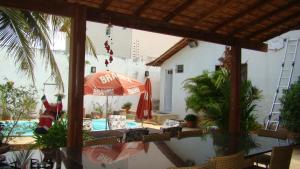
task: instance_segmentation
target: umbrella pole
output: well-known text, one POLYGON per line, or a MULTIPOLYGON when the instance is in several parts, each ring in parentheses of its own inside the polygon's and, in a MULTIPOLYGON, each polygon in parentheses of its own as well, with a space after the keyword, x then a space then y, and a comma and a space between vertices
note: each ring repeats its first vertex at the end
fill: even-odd
POLYGON ((106 131, 108 128, 108 96, 106 96, 106 131))

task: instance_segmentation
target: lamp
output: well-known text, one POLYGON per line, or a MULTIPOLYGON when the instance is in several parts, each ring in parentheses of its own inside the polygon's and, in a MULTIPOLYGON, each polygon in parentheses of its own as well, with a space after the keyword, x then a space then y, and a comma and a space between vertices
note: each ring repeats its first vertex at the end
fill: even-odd
POLYGON ((149 75, 149 71, 145 71, 145 77, 148 77, 149 75))
POLYGON ((96 71, 96 67, 92 66, 91 69, 91 73, 95 73, 96 71))

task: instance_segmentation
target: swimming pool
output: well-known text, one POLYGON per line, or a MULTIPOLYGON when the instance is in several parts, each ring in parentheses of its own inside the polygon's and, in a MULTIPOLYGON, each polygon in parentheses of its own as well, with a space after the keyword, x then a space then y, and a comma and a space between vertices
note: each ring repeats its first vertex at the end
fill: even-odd
MULTIPOLYGON (((11 135, 12 136, 33 136, 33 131, 35 128, 38 122, 37 120, 33 120, 29 121, 18 121, 18 122, 11 135)), ((101 131, 105 130, 106 126, 105 124, 106 120, 104 119, 92 119, 92 131, 101 131)), ((127 121, 127 128, 135 128, 139 127, 139 124, 133 121, 127 121)), ((11 126, 14 124, 11 122, 3 122, 5 126, 11 126)))

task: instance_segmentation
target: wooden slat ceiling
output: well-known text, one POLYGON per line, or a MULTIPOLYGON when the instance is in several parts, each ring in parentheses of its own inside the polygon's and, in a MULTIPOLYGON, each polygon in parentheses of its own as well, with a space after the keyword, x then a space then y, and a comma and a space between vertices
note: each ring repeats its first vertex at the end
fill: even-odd
MULTIPOLYGON (((93 21, 105 23, 111 22, 116 25, 144 30, 196 39, 229 45, 238 44, 245 48, 259 50, 265 50, 262 42, 290 30, 300 28, 300 0, 205 0, 55 0, 43 2, 40 0, 27 0, 26 3, 36 3, 40 5, 45 5, 51 8, 51 4, 55 8, 55 3, 60 5, 59 9, 66 5, 64 12, 57 9, 52 9, 54 14, 70 15, 67 11, 67 5, 72 6, 79 4, 87 6, 87 19, 93 21)), ((17 4, 18 0, 9 0, 11 1, 0 0, 0 4, 13 7, 20 7, 21 5, 17 4)), ((46 12, 50 9, 39 9, 46 12)), ((31 9, 29 6, 24 9, 31 9)))

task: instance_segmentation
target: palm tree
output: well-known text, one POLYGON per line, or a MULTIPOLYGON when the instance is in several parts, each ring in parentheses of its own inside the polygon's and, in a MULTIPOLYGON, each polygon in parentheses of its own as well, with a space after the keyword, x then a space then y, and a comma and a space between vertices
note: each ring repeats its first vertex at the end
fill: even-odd
MULTIPOLYGON (((55 16, 34 12, 14 9, 2 7, 0 7, 0 49, 6 49, 7 56, 13 57, 18 68, 26 74, 35 84, 35 78, 34 71, 35 61, 37 56, 39 56, 35 54, 39 51, 34 50, 37 48, 41 48, 43 50, 39 50, 46 63, 45 65, 46 67, 50 64, 52 74, 56 82, 59 86, 59 88, 63 90, 63 83, 61 75, 53 53, 51 49, 51 45, 50 32, 53 31, 53 33, 58 32, 63 26, 63 30, 69 35, 70 25, 70 19, 58 16, 55 16), (48 26, 51 25, 52 27, 48 26)), ((95 48, 90 39, 87 36, 86 45, 86 49, 92 53, 97 58, 95 48)))
MULTIPOLYGON (((186 99, 186 105, 187 109, 192 109, 196 113, 201 111, 205 113, 208 118, 212 120, 218 127, 224 129, 228 129, 229 124, 228 124, 230 105, 229 106, 230 98, 230 75, 229 71, 224 68, 217 71, 209 73, 207 71, 200 75, 192 78, 187 79, 184 84, 184 88, 188 93, 189 95, 186 99)), ((256 101, 261 98, 261 91, 256 88, 249 80, 246 80, 241 82, 241 127, 242 131, 248 131, 253 129, 257 127, 255 122, 256 118, 253 112, 257 106, 256 101)))

